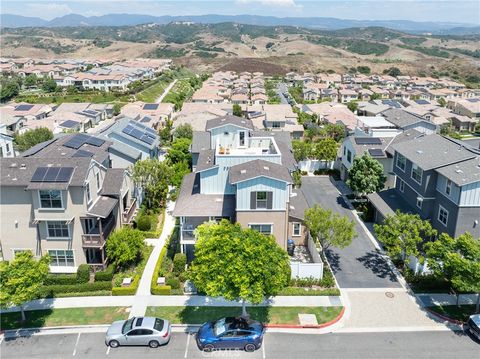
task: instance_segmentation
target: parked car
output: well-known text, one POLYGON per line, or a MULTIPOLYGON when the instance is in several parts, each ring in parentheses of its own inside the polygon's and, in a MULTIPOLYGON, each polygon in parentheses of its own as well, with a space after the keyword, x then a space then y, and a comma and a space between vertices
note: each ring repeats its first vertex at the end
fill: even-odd
POLYGON ((160 318, 152 317, 134 317, 127 320, 115 321, 109 328, 106 334, 105 344, 113 348, 123 345, 148 346, 154 348, 168 343, 171 335, 171 326, 169 321, 160 318))
POLYGON ((480 314, 475 314, 470 316, 467 322, 467 330, 475 337, 479 340, 480 340, 480 314))
POLYGON ((202 325, 196 335, 197 346, 202 350, 208 352, 219 349, 237 349, 244 350, 248 352, 252 352, 261 347, 265 330, 263 324, 257 321, 252 320, 240 317, 228 317, 222 318, 215 321, 207 322, 202 325))

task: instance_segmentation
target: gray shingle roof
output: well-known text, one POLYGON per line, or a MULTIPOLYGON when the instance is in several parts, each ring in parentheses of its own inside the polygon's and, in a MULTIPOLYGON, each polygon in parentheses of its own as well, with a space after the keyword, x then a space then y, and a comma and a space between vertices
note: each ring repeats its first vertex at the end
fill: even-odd
POLYGON ((290 201, 289 206, 289 216, 302 220, 304 219, 304 214, 305 210, 309 208, 309 207, 302 190, 300 189, 295 189, 293 190, 292 191, 292 195, 289 200, 290 201))
POLYGON ((191 147, 191 152, 194 153, 198 153, 202 150, 206 150, 211 148, 211 136, 209 132, 199 131, 194 131, 193 134, 192 142, 191 147))
POLYGON ((461 186, 480 181, 480 156, 476 156, 475 158, 440 168, 439 167, 436 171, 450 180, 459 186, 461 186))
POLYGON ((210 149, 206 150, 200 151, 198 159, 196 168, 196 172, 199 172, 204 171, 211 168, 216 167, 215 162, 214 164, 215 158, 215 150, 211 150, 210 149))
POLYGON ((214 128, 215 128, 229 124, 252 130, 255 129, 251 120, 231 115, 226 115, 226 116, 214 118, 206 122, 206 130, 208 131, 214 128))
POLYGON ((273 163, 268 161, 262 160, 255 160, 244 163, 237 165, 231 167, 229 171, 229 180, 232 184, 263 176, 287 182, 291 184, 292 180, 289 170, 285 166, 273 163))
POLYGON ((397 209, 404 213, 411 213, 413 214, 418 213, 405 201, 397 190, 392 188, 388 190, 372 193, 367 195, 368 200, 370 201, 375 208, 379 211, 382 216, 393 215, 397 209))
POLYGON ((97 200, 93 205, 91 209, 87 212, 87 214, 92 216, 104 218, 108 217, 108 216, 118 202, 118 199, 104 196, 99 196, 97 200))
POLYGON ((234 195, 215 195, 199 194, 198 174, 193 173, 184 176, 173 214, 176 217, 184 216, 189 217, 227 216, 233 218, 235 214, 235 208, 236 204, 234 195))
POLYGON ((424 170, 434 169, 470 159, 476 157, 476 154, 470 151, 464 147, 442 136, 435 134, 414 138, 410 141, 406 141, 392 145, 391 147, 424 170))
POLYGON ((414 129, 409 129, 394 137, 388 145, 385 150, 388 153, 393 156, 394 155, 394 151, 392 147, 395 144, 411 140, 419 136, 423 136, 424 135, 420 132, 414 129))
POLYGON ((426 122, 426 120, 420 117, 410 113, 402 109, 389 109, 380 113, 385 119, 393 124, 399 128, 403 128, 410 125, 423 121, 426 122))
POLYGON ((102 185, 101 194, 108 196, 121 196, 121 190, 123 183, 125 173, 125 169, 108 168, 106 172, 104 180, 102 185))

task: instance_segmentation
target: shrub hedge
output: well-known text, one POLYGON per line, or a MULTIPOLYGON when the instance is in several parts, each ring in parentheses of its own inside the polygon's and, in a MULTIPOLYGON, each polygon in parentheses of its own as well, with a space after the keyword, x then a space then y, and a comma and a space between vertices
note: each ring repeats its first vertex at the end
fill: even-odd
POLYGON ((76 276, 77 278, 77 282, 80 283, 85 283, 89 282, 90 276, 90 266, 87 264, 82 264, 78 267, 76 276))
POLYGON ((139 275, 136 275, 133 280, 131 285, 127 287, 113 287, 112 290, 112 295, 114 296, 129 295, 135 295, 139 285, 140 277, 139 275))
POLYGON ((180 280, 176 277, 173 276, 166 279, 166 285, 170 286, 173 289, 180 289, 180 280))
POLYGON ((107 268, 103 271, 99 271, 95 273, 95 281, 112 281, 113 279, 114 274, 115 270, 115 266, 112 264, 111 264, 107 266, 107 268))
POLYGON ((173 272, 178 275, 179 274, 185 271, 185 268, 187 260, 186 254, 182 253, 176 253, 173 259, 173 272))
POLYGON ((339 289, 333 288, 323 289, 319 290, 302 288, 294 287, 286 287, 279 292, 278 295, 287 296, 337 296, 341 295, 339 289))
POLYGON ((43 285, 70 285, 77 284, 77 276, 74 272, 74 274, 48 274, 46 278, 43 283, 45 284, 43 285))
POLYGON ((79 283, 72 285, 49 285, 41 287, 40 292, 40 297, 54 297, 58 294, 63 293, 77 293, 92 292, 102 290, 112 290, 112 282, 95 282, 93 283, 79 283))
POLYGON ((159 276, 161 269, 162 264, 167 252, 167 250, 168 244, 165 244, 161 251, 155 267, 154 273, 152 277, 151 286, 151 294, 158 295, 169 295, 171 290, 171 287, 162 285, 157 285, 157 280, 159 276))
POLYGON ((167 285, 156 285, 151 287, 151 294, 156 295, 170 295, 171 293, 171 287, 167 285))

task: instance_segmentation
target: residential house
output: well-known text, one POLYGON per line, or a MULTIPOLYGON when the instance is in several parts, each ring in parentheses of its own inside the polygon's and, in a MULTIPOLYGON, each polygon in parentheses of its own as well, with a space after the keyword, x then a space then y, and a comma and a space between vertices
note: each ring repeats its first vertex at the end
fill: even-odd
POLYGON ((469 117, 474 120, 480 121, 480 98, 467 98, 469 99, 449 100, 447 103, 447 107, 457 114, 462 115, 469 117))
POLYGON ((339 102, 343 103, 347 103, 358 99, 358 95, 356 91, 348 89, 341 89, 338 91, 339 97, 339 102))
POLYGON ((6 124, 2 123, 0 123, 0 158, 14 157, 15 156, 15 152, 13 146, 13 136, 12 136, 10 131, 7 130, 7 128, 6 124))
POLYGON ((398 128, 404 131, 410 129, 415 129, 422 133, 428 134, 435 133, 439 131, 439 127, 434 123, 427 120, 421 117, 408 112, 403 109, 393 108, 381 112, 381 116, 385 118, 389 122, 393 124, 398 128))
POLYGON ((129 103, 122 107, 121 112, 122 115, 128 117, 133 118, 137 120, 143 124, 147 126, 155 129, 159 129, 168 120, 172 119, 174 111, 174 105, 170 103, 146 103, 139 101, 135 101, 137 102, 129 103))

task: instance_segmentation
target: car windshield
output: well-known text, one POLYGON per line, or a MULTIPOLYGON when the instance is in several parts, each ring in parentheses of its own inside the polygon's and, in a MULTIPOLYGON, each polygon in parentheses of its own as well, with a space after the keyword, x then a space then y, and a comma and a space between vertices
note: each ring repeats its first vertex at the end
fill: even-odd
POLYGON ((228 325, 225 320, 225 318, 223 318, 216 321, 213 326, 213 329, 215 336, 218 336, 222 334, 228 329, 228 325))
POLYGON ((131 330, 132 328, 133 322, 135 318, 130 318, 132 319, 127 320, 124 324, 122 328, 122 334, 124 334, 131 330))
POLYGON ((164 327, 164 320, 160 319, 161 318, 156 318, 155 321, 154 325, 154 329, 158 331, 162 331, 164 327))

